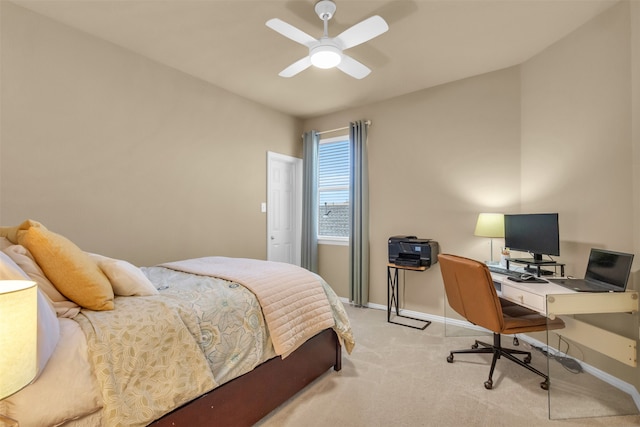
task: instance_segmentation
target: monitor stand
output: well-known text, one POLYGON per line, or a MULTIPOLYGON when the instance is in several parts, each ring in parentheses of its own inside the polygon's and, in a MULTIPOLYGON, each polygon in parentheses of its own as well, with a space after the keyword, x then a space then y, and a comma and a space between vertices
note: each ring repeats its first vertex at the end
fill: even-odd
POLYGON ((534 265, 555 264, 555 261, 551 260, 544 260, 541 258, 537 258, 533 257, 535 258, 513 258, 510 260, 520 263, 534 265))
POLYGON ((537 275, 538 273, 543 276, 548 275, 554 275, 554 272, 549 270, 541 269, 539 271, 537 267, 527 267, 526 266, 525 271, 529 273, 535 274, 537 275))
POLYGON ((526 271, 538 276, 549 275, 554 275, 556 271, 545 270, 540 267, 550 267, 554 267, 554 269, 559 266, 561 269, 561 276, 564 277, 564 268, 565 264, 554 261, 544 261, 528 258, 507 258, 507 270, 511 262, 519 264, 525 264, 525 271, 526 271))

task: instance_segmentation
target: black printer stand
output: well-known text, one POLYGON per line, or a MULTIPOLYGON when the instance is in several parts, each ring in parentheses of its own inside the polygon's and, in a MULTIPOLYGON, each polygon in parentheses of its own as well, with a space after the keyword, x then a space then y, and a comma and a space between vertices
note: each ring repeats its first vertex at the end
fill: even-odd
POLYGON ((427 270, 426 266, 417 267, 396 265, 397 264, 389 263, 387 267, 388 291, 387 296, 388 307, 387 305, 387 321, 390 323, 422 330, 423 330, 432 322, 400 314, 399 303, 399 270, 408 270, 421 272, 427 270), (391 316, 392 310, 395 310, 395 316, 408 319, 422 323, 424 325, 416 326, 409 324, 401 323, 391 320, 391 316))

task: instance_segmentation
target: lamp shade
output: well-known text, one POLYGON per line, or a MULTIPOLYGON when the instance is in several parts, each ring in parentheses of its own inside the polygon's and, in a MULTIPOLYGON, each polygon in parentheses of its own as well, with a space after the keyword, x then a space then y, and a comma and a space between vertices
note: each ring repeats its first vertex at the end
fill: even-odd
POLYGON ((35 282, 23 280, 1 280, 0 285, 0 400, 16 392, 31 382, 37 373, 37 286, 35 282))
POLYGON ((483 237, 496 238, 504 237, 504 215, 499 213, 480 213, 478 217, 476 227, 474 233, 475 236, 483 237))

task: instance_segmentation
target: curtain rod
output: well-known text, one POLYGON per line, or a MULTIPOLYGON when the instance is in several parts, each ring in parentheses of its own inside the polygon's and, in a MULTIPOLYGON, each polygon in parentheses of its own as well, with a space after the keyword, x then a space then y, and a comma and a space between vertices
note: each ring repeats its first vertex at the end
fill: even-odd
MULTIPOLYGON (((327 133, 331 133, 339 131, 348 130, 349 128, 349 126, 345 126, 347 127, 343 127, 329 130, 317 132, 318 135, 326 134, 327 133)), ((367 126, 371 125, 371 121, 370 120, 366 120, 365 123, 367 126)))
POLYGON ((344 127, 329 130, 316 132, 319 135, 336 132, 346 130, 350 129, 349 128, 348 126, 344 127))

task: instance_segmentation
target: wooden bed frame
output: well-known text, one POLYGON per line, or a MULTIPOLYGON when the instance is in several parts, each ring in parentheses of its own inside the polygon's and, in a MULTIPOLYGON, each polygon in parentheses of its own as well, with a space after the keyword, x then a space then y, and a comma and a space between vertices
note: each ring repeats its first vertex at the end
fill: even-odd
POLYGON ((332 367, 337 371, 341 371, 341 346, 334 330, 327 329, 309 340, 286 358, 275 357, 263 363, 250 372, 228 382, 201 396, 150 424, 154 427, 174 427, 179 426, 190 427, 213 426, 252 426, 269 413, 332 367))

